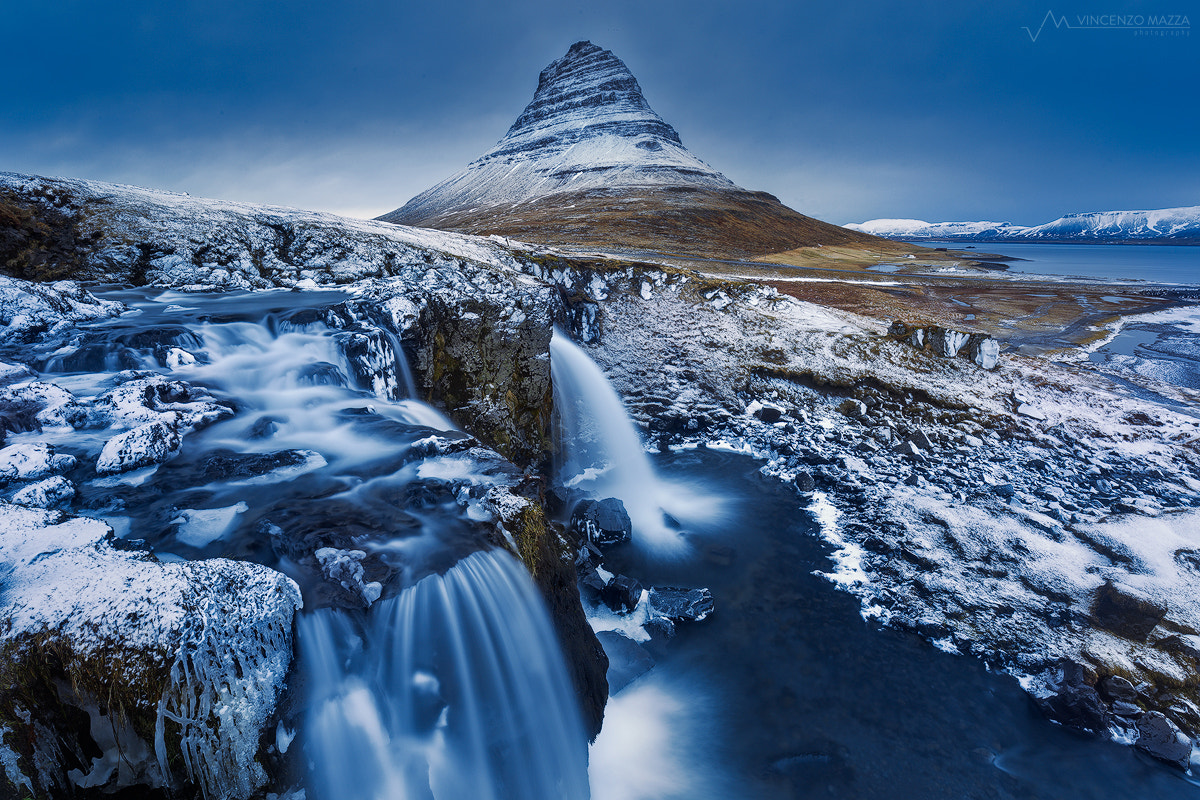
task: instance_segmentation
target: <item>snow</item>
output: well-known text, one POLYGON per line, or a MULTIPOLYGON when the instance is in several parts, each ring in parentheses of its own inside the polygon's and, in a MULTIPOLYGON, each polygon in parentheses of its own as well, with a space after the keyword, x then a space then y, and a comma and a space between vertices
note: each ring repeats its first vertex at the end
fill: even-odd
POLYGON ((505 206, 511 208, 529 200, 559 193, 638 186, 687 185, 713 189, 736 189, 734 184, 685 148, 672 128, 650 109, 630 71, 613 53, 594 47, 572 51, 546 68, 534 98, 512 127, 496 145, 463 170, 417 196, 387 218, 426 220, 442 212, 505 206))
MULTIPOLYGON (((117 302, 97 299, 74 282, 60 281, 49 284, 40 284, 0 275, 0 341, 24 340, 36 335, 55 336, 67 331, 76 323, 120 315, 125 309, 123 305, 117 302)), ((0 173, 0 187, 6 187, 8 173, 0 173)))
MULTIPOLYGON (((181 732, 184 766, 210 796, 248 795, 266 779, 256 760, 259 736, 279 697, 290 661, 292 616, 301 604, 298 588, 290 579, 265 567, 222 559, 166 564, 146 555, 113 549, 108 526, 96 520, 0 504, 0 560, 4 565, 5 590, 0 615, 10 641, 49 633, 61 648, 67 670, 88 669, 88 660, 114 649, 119 655, 106 682, 115 689, 136 688, 155 675, 169 678, 163 698, 144 698, 144 711, 159 715, 158 739, 153 745, 160 770, 167 772, 166 746, 162 739, 164 721, 181 732)), ((71 701, 69 692, 63 699, 86 706, 87 697, 71 701)))
POLYGON ((43 443, 27 444, 12 444, 0 450, 0 477, 23 481, 40 479, 75 468, 76 460, 74 456, 56 454, 51 446, 43 443))
POLYGON ((1200 238, 1200 206, 1150 210, 1087 212, 1070 214, 1042 225, 1026 226, 984 221, 974 222, 943 222, 933 223, 912 219, 878 219, 844 225, 846 228, 889 238, 1051 240, 1055 239, 1092 240, 1191 239, 1200 238))
POLYGON ((196 548, 202 548, 227 535, 236 525, 237 517, 250 509, 246 502, 239 502, 233 506, 211 509, 185 509, 180 511, 176 517, 170 520, 170 524, 179 526, 175 533, 176 538, 183 543, 196 548))

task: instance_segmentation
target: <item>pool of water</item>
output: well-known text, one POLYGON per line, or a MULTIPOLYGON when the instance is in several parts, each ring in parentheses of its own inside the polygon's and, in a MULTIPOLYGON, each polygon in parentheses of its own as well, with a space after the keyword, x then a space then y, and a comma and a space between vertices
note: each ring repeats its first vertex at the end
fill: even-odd
POLYGON ((701 449, 662 456, 656 464, 667 480, 714 485, 733 498, 730 518, 712 526, 690 525, 691 555, 684 559, 628 549, 608 556, 607 566, 653 585, 708 586, 716 598, 716 613, 700 623, 682 627, 674 640, 648 643, 658 665, 611 700, 605 730, 593 752, 593 792, 596 800, 646 798, 888 798, 1198 798, 1200 790, 1181 775, 1127 747, 1082 736, 1045 720, 1012 677, 992 673, 976 660, 944 653, 911 634, 882 629, 861 619, 857 601, 814 573, 830 569, 829 552, 793 489, 761 476, 753 458, 701 449))

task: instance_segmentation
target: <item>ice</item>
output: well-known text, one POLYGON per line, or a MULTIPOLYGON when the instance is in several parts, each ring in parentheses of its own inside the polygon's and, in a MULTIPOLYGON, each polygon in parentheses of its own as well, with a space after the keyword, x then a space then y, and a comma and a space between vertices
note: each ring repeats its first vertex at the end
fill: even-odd
POLYGON ((234 528, 238 516, 249 510, 249 506, 244 501, 228 507, 212 509, 182 509, 177 516, 171 520, 171 524, 179 526, 175 533, 176 538, 181 542, 195 548, 202 548, 227 535, 234 528))

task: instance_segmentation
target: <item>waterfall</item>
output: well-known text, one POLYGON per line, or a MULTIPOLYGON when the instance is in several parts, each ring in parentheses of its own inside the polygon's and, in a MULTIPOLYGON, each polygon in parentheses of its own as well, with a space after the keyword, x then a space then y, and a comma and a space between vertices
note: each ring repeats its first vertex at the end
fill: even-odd
POLYGON ((369 800, 582 800, 588 797, 586 740, 558 645, 541 600, 524 570, 509 556, 500 552, 475 552, 441 575, 429 575, 391 599, 379 602, 357 623, 341 610, 322 609, 301 619, 302 656, 310 674, 305 744, 319 800, 352 796, 369 800))
POLYGON ((679 533, 667 524, 666 512, 676 519, 687 511, 678 488, 665 484, 657 477, 637 431, 620 398, 596 363, 564 334, 556 329, 550 345, 555 407, 560 420, 561 446, 560 482, 593 491, 598 497, 616 497, 623 502, 633 524, 635 544, 660 550, 681 548, 685 542, 679 533))

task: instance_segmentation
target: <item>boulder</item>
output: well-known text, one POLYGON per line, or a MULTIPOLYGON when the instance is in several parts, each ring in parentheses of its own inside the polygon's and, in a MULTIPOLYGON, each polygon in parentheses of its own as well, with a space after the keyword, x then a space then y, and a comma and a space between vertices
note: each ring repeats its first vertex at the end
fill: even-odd
POLYGON ((21 444, 8 445, 0 450, 0 480, 5 479, 23 481, 38 480, 73 469, 76 464, 75 456, 55 454, 54 449, 51 445, 42 443, 21 444))
POLYGON ((61 476, 54 476, 26 486, 14 494, 12 498, 12 503, 22 506, 42 508, 49 508, 59 504, 75 496, 76 491, 74 485, 69 481, 61 476))
POLYGON ((863 417, 867 411, 867 407, 862 401, 851 398, 847 398, 840 403, 838 407, 838 411, 848 417, 856 419, 863 417))
POLYGON ((177 452, 182 443, 182 435, 176 426, 160 421, 148 423, 114 437, 105 444, 97 461, 97 471, 102 474, 119 473, 165 462, 177 452))
POLYGON ((793 481, 798 491, 807 494, 816 490, 816 482, 812 474, 805 470, 801 470, 796 473, 793 481))
POLYGON ((714 600, 710 590, 706 588, 694 588, 654 587, 649 590, 649 601, 652 611, 675 622, 684 621, 702 621, 715 610, 714 600))
POLYGON ((1162 713, 1155 711, 1144 713, 1137 721, 1138 738, 1135 743, 1136 747, 1154 757, 1187 770, 1194 742, 1162 713))
POLYGON ((0 504, 0 558, 7 566, 0 618, 0 759, 8 782, 4 796, 69 796, 79 784, 99 793, 146 791, 164 785, 184 795, 247 799, 264 784, 267 775, 258 760, 260 739, 270 724, 291 661, 293 616, 302 603, 297 585, 288 577, 259 565, 225 560, 162 563, 145 551, 116 549, 109 527, 98 521, 0 504))
POLYGON ((577 505, 571 516, 570 527, 583 536, 587 541, 597 545, 610 545, 628 542, 632 534, 632 523, 622 502, 614 497, 600 500, 585 499, 577 505))
POLYGON ((772 424, 781 420, 785 410, 778 406, 767 403, 763 405, 756 411, 756 415, 761 421, 772 424))
POLYGON ((602 601, 613 611, 619 613, 627 613, 633 610, 639 603, 643 592, 643 588, 640 582, 633 578, 622 575, 617 575, 603 587, 600 593, 602 601))
POLYGON ((981 368, 991 370, 996 367, 999 359, 1000 345, 998 341, 984 334, 976 333, 970 335, 964 349, 963 354, 981 368))
POLYGON ((1104 703, 1096 689, 1086 681, 1089 677, 1084 667, 1075 662, 1065 659, 1060 667, 1063 677, 1057 681, 1056 692, 1048 697, 1035 699, 1038 706, 1046 716, 1068 727, 1097 734, 1107 730, 1108 712, 1104 703))
POLYGON ((969 334, 932 325, 928 330, 928 338, 930 347, 934 354, 948 358, 955 357, 967 343, 969 339, 969 334))
POLYGON ((1092 614, 1098 626, 1127 639, 1144 642, 1168 611, 1166 606, 1128 587, 1106 581, 1097 591, 1092 608, 1092 614))

